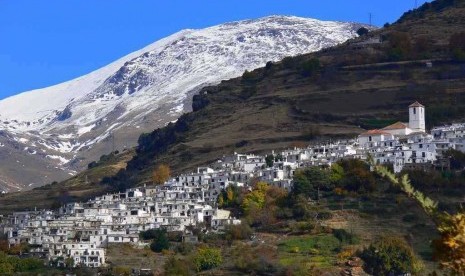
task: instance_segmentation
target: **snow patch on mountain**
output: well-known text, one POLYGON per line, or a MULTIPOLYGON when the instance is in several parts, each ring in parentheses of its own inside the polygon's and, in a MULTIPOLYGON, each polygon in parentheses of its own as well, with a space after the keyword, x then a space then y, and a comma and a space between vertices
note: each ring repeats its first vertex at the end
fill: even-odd
MULTIPOLYGON (((29 147, 22 152, 39 155, 63 169, 77 169, 76 165, 86 159, 81 156, 86 152, 95 157, 99 153, 92 153, 93 149, 114 139, 114 133, 128 129, 124 135, 139 135, 142 131, 174 121, 184 112, 190 111, 189 98, 204 86, 216 84, 223 80, 239 76, 246 70, 251 70, 263 66, 269 61, 278 61, 285 57, 316 51, 326 47, 334 46, 356 36, 361 24, 327 21, 289 16, 272 16, 258 19, 233 22, 198 30, 183 30, 124 57, 94 72, 67 82, 50 87, 26 92, 0 101, 0 131, 24 147, 29 147), (73 163, 75 167, 65 167, 73 163)), ((100 154, 107 153, 108 148, 100 147, 100 154)))

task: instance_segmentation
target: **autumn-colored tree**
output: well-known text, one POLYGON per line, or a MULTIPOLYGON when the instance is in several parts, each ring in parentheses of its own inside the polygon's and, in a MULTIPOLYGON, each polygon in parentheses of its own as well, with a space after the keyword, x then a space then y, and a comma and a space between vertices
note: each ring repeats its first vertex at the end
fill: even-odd
POLYGON ((5 252, 6 254, 9 250, 9 244, 7 240, 0 240, 0 252, 5 252))
POLYGON ((263 208, 265 204, 266 192, 267 191, 269 187, 267 183, 263 182, 258 182, 253 190, 245 196, 242 203, 242 207, 247 214, 251 209, 255 209, 255 208, 259 209, 263 208))
POLYGON ((408 175, 405 174, 399 178, 385 167, 381 166, 375 166, 376 172, 387 179, 393 184, 399 187, 410 197, 416 200, 425 211, 434 221, 440 234, 439 238, 433 241, 433 247, 434 259, 439 262, 442 268, 450 270, 453 275, 465 275, 465 213, 463 210, 457 214, 440 213, 437 208, 438 204, 433 200, 414 188, 411 184, 408 175))
POLYGON ((454 271, 458 275, 465 275, 465 213, 461 212, 453 215, 447 214, 443 215, 441 221, 438 226, 438 229, 441 235, 440 238, 433 241, 434 259, 439 262, 443 268, 454 271))
POLYGON ((220 265, 223 261, 223 260, 220 249, 208 247, 202 247, 204 248, 199 248, 193 258, 193 261, 196 268, 197 272, 214 268, 220 265))
POLYGON ((158 185, 162 185, 163 184, 170 178, 171 172, 170 167, 164 164, 160 164, 155 170, 153 174, 153 182, 158 185))
POLYGON ((221 192, 220 195, 218 197, 218 206, 221 207, 224 205, 224 200, 223 195, 221 192))
POLYGON ((228 202, 232 202, 234 199, 234 192, 231 186, 230 185, 227 189, 227 198, 228 202))

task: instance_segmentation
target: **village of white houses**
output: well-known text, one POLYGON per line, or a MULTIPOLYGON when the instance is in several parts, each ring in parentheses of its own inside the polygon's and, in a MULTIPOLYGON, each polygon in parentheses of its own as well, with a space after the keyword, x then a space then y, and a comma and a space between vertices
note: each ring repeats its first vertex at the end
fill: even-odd
POLYGON ((193 237, 189 230, 191 226, 202 226, 204 231, 221 232, 228 225, 241 223, 239 219, 233 217, 229 211, 220 209, 218 205, 218 195, 230 186, 235 186, 248 190, 253 178, 287 190, 292 190, 294 172, 302 168, 314 166, 327 167, 342 159, 359 159, 392 166, 393 170, 397 173, 408 167, 426 170, 448 166, 447 160, 443 159, 443 153, 449 149, 465 152, 465 124, 456 124, 432 128, 430 133, 426 133, 425 106, 416 101, 408 107, 409 113, 408 123, 398 122, 381 129, 371 130, 361 134, 356 139, 336 141, 311 145, 305 148, 295 148, 269 153, 274 156, 272 164, 266 161, 266 156, 234 153, 230 156, 225 156, 209 166, 200 167, 194 172, 173 177, 161 185, 146 186, 129 189, 123 192, 103 195, 84 202, 69 203, 55 210, 40 210, 17 212, 1 217, 0 231, 7 235, 8 243, 12 246, 22 243, 33 245, 30 254, 46 259, 58 266, 66 266, 65 261, 71 259, 73 266, 101 267, 106 265, 106 249, 109 244, 118 243, 128 243, 140 246, 145 246, 139 238, 139 232, 151 229, 162 228, 168 231, 181 231, 185 240, 193 237))

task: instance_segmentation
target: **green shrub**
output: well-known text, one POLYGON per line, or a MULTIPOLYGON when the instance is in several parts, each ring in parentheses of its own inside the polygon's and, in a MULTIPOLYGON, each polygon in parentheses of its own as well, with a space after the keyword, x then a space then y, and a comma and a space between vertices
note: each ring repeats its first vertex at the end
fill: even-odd
POLYGON ((207 247, 203 247, 205 248, 199 248, 193 260, 197 271, 199 272, 205 270, 211 269, 220 266, 223 261, 220 249, 207 247))
POLYGON ((333 235, 343 244, 348 244, 352 245, 353 244, 358 244, 360 241, 359 237, 355 234, 350 232, 348 232, 344 229, 333 229, 333 235))
POLYGON ((333 189, 333 185, 332 185, 329 172, 324 170, 317 167, 312 167, 302 170, 297 170, 294 175, 293 179, 294 183, 291 193, 295 196, 299 195, 303 195, 309 197, 318 198, 317 191, 319 189, 323 191, 329 191, 333 189))
POLYGON ((30 272, 44 267, 43 261, 39 260, 40 259, 28 258, 22 259, 18 257, 14 256, 10 256, 0 251, 0 275, 7 275, 19 272, 30 272))
POLYGON ((238 225, 231 225, 227 226, 225 230, 225 234, 226 240, 230 241, 237 240, 244 240, 248 239, 252 236, 253 232, 253 231, 250 227, 250 226, 245 223, 242 223, 238 225))
POLYGON ((151 229, 153 230, 146 231, 146 237, 150 237, 154 239, 150 245, 150 249, 155 252, 161 252, 164 250, 169 249, 170 245, 167 232, 165 229, 151 229))
POLYGON ((186 255, 190 254, 193 250, 194 249, 194 245, 190 243, 186 242, 182 242, 175 248, 176 252, 182 254, 182 255, 186 255))
POLYGON ((357 254, 362 258, 365 264, 364 268, 366 272, 375 275, 399 275, 408 273, 417 274, 420 272, 423 266, 421 262, 414 253, 413 249, 402 239, 389 237, 385 237, 372 244, 367 248, 357 254))

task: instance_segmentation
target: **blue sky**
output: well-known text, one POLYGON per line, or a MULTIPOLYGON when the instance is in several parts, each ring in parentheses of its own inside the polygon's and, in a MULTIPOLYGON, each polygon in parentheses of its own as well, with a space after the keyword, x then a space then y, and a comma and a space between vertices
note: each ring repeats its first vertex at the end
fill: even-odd
MULTIPOLYGON (((134 0, 0 0, 0 99, 23 91, 50 86, 83 75, 101 67, 131 52, 139 49, 159 39, 185 28, 201 28, 231 21, 259 17, 276 14, 310 17, 325 20, 351 21, 367 23, 370 11, 373 15, 373 24, 380 26, 387 22, 393 22, 405 11, 413 8, 416 0, 326 0, 322 1, 294 0, 134 0)), ((417 0, 419 6, 427 1, 417 0)))

